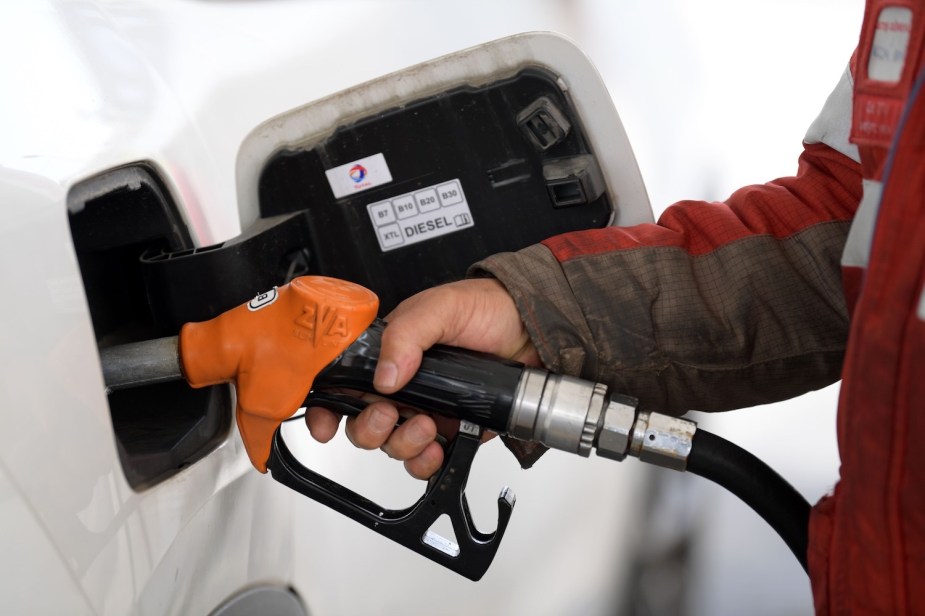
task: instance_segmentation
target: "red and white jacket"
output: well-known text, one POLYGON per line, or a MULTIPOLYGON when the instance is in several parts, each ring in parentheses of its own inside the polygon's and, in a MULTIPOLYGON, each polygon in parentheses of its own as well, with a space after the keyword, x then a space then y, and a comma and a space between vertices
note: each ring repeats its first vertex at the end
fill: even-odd
POLYGON ((818 613, 916 613, 925 607, 925 106, 923 51, 925 36, 925 2, 869 0, 859 45, 850 66, 807 134, 796 176, 738 190, 722 203, 687 201, 670 206, 656 224, 590 230, 558 236, 518 252, 495 255, 473 266, 472 274, 497 276, 512 295, 542 360, 551 369, 593 379, 640 398, 642 407, 663 412, 728 410, 781 400, 843 379, 837 419, 842 472, 835 491, 814 507, 810 529, 809 566, 818 613))

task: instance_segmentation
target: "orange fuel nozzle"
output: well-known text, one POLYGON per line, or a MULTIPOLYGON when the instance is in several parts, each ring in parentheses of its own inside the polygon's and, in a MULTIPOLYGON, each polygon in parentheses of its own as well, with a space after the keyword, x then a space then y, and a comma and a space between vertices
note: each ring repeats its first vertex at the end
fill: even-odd
POLYGON ((190 385, 197 388, 224 382, 234 382, 237 393, 237 424, 251 462, 260 472, 266 472, 273 436, 278 427, 302 405, 318 373, 341 354, 374 320, 378 309, 378 297, 366 288, 341 280, 317 276, 295 278, 291 283, 259 295, 249 302, 204 322, 185 324, 180 332, 179 353, 184 374, 190 385))

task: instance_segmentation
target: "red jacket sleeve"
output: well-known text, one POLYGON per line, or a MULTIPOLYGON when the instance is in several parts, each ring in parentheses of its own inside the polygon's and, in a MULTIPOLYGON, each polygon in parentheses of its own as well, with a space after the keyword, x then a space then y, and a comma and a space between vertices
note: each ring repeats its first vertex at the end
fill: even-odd
POLYGON ((541 358, 549 368, 602 382, 641 399, 643 407, 664 412, 708 411, 738 408, 784 399, 829 384, 839 377, 848 329, 848 318, 841 287, 840 256, 861 192, 861 172, 856 162, 823 144, 805 144, 795 176, 738 190, 722 203, 684 201, 669 207, 657 223, 624 228, 610 227, 560 235, 516 253, 501 253, 474 265, 471 275, 495 275, 511 293, 541 358))

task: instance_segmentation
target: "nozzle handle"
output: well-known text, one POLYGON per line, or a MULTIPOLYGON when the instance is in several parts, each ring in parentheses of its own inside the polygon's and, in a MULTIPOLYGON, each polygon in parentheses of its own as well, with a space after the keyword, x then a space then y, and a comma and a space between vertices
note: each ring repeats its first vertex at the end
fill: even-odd
MULTIPOLYGON (((493 356, 459 348, 437 345, 425 351, 420 369, 406 386, 388 397, 399 403, 458 419, 470 421, 487 429, 502 433, 507 432, 518 389, 525 368, 522 364, 493 356)), ((377 319, 333 362, 318 374, 314 382, 314 389, 337 387, 375 393, 372 383, 380 352, 384 321, 377 319)))
POLYGON ((473 523, 465 493, 470 467, 480 442, 481 428, 463 420, 459 433, 448 449, 445 463, 436 477, 430 482, 424 495, 408 508, 395 510, 384 507, 362 496, 306 467, 290 452, 278 429, 275 435, 267 467, 274 479, 296 491, 329 507, 382 535, 476 582, 484 575, 494 558, 510 519, 515 500, 513 492, 505 487, 498 496, 498 520, 496 530, 490 533, 480 532, 473 523), (441 536, 433 530, 433 525, 442 515, 447 515, 453 527, 455 541, 441 536))

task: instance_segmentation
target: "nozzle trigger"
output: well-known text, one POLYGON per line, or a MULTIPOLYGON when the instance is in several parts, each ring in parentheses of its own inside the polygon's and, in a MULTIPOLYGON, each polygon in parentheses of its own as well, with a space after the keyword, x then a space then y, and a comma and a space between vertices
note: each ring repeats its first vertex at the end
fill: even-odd
POLYGON ((459 433, 448 448, 443 467, 418 501, 407 509, 393 510, 384 508, 358 494, 302 465, 289 450, 279 430, 274 435, 268 468, 275 480, 349 517, 380 534, 474 581, 479 580, 491 564, 510 519, 515 499, 513 492, 504 487, 498 498, 498 525, 493 533, 482 533, 475 528, 469 509, 465 490, 472 462, 480 443, 482 428, 470 422, 462 420, 459 433), (458 544, 437 535, 430 528, 445 513, 450 519, 458 544))

